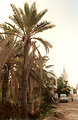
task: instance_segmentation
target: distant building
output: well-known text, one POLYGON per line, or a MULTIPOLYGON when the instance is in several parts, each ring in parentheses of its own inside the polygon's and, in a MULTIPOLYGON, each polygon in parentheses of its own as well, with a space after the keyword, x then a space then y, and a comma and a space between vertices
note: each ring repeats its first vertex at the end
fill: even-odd
POLYGON ((63 74, 62 72, 61 77, 65 80, 69 79, 68 78, 68 74, 66 72, 65 67, 63 67, 63 74))

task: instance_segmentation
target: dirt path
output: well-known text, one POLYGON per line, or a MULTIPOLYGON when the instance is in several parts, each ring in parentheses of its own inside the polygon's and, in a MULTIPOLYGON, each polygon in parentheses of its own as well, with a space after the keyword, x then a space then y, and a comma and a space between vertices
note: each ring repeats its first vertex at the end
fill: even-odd
POLYGON ((64 116, 65 117, 60 117, 59 119, 52 116, 50 116, 47 118, 43 120, 78 120, 78 100, 76 99, 72 102, 72 101, 67 102, 69 103, 60 103, 58 104, 56 109, 57 113, 63 114, 64 116))
POLYGON ((58 105, 57 112, 62 113, 64 115, 65 119, 66 120, 78 120, 78 100, 77 100, 72 101, 74 102, 70 101, 67 103, 59 103, 58 105))

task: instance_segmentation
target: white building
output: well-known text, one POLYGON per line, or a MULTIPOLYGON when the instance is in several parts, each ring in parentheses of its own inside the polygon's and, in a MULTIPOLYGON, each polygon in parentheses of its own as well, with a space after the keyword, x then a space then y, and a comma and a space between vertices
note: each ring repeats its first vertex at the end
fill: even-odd
POLYGON ((69 79, 68 78, 68 74, 66 72, 65 67, 63 67, 63 74, 62 72, 61 77, 65 80, 69 79))

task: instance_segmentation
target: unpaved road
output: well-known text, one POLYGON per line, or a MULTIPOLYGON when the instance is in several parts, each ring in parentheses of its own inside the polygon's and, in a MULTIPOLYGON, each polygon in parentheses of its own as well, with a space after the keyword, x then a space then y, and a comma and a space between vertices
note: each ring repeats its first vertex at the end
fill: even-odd
POLYGON ((78 100, 76 99, 74 99, 73 103, 71 100, 67 103, 58 103, 56 110, 56 112, 61 114, 64 115, 59 117, 61 118, 56 118, 52 116, 48 116, 50 117, 43 119, 46 120, 78 120, 78 100))
MULTIPOLYGON (((63 114, 65 118, 65 120, 78 120, 78 100, 76 99, 72 102, 72 101, 67 102, 69 103, 59 103, 57 106, 57 110, 56 111, 63 114)), ((63 120, 64 120, 64 119, 63 118, 63 120)))

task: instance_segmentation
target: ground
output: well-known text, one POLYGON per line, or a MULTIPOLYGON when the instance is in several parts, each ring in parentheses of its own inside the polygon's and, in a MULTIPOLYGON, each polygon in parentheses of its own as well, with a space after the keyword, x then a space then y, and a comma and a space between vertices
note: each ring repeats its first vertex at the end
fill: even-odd
POLYGON ((68 103, 58 103, 55 111, 57 112, 55 113, 59 113, 60 116, 56 116, 59 118, 53 117, 53 115, 51 115, 43 120, 78 120, 78 99, 75 98, 73 101, 73 103, 70 99, 68 103))
POLYGON ((65 118, 65 120, 78 120, 78 100, 76 99, 75 98, 73 102, 71 101, 70 101, 67 103, 62 103, 58 104, 58 106, 57 111, 63 114, 65 118))
MULTIPOLYGON (((68 103, 59 103, 54 106, 57 106, 53 108, 55 109, 52 108, 52 110, 51 114, 47 117, 42 120, 78 120, 78 99, 76 98, 75 97, 73 101, 71 100, 68 101, 68 103)), ((10 105, 6 105, 8 106, 5 106, 5 111, 3 106, 0 106, 1 110, 0 108, 0 118, 5 118, 9 116, 10 117, 9 115, 13 116, 14 112, 11 106, 10 105)))

